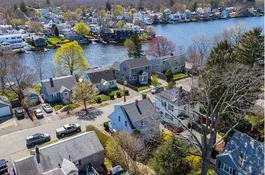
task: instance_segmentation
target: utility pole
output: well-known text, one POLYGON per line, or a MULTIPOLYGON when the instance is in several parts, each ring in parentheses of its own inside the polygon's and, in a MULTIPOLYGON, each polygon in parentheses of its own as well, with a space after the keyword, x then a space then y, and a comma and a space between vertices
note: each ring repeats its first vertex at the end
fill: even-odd
POLYGON ((126 98, 125 89, 126 84, 127 86, 127 81, 123 81, 123 92, 124 98, 124 102, 126 102, 126 98))

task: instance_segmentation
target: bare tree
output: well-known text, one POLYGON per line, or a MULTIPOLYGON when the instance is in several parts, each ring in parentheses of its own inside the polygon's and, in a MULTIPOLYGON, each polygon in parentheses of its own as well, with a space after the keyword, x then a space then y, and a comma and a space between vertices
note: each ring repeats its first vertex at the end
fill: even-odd
POLYGON ((222 33, 222 39, 224 40, 228 40, 231 44, 236 45, 238 45, 240 40, 244 33, 248 31, 248 29, 245 23, 241 22, 238 22, 240 23, 234 25, 227 29, 224 29, 222 33))
POLYGON ((201 65, 201 58, 195 46, 196 45, 193 45, 189 47, 188 48, 186 52, 187 56, 189 60, 188 60, 192 65, 191 72, 193 73, 198 72, 199 68, 201 65))
MULTIPOLYGON (((186 126, 179 120, 182 125, 190 134, 193 139, 187 139, 188 141, 196 146, 200 152, 202 157, 202 167, 201 174, 206 175, 207 173, 211 155, 213 149, 228 136, 228 134, 244 119, 246 112, 253 106, 253 101, 257 98, 259 93, 257 89, 262 86, 263 78, 263 71, 258 67, 250 67, 237 63, 229 64, 222 70, 217 66, 210 69, 203 69, 200 76, 200 83, 201 87, 195 94, 193 100, 199 102, 204 113, 194 111, 199 117, 201 119, 199 123, 194 122, 193 124, 198 126, 202 130, 201 139, 193 133, 193 129, 186 126), (221 132, 226 133, 216 142, 216 135, 221 132), (229 124, 224 126, 222 122, 229 117, 229 124), (206 122, 202 123, 202 118, 205 118, 206 122)), ((176 118, 178 117, 172 116, 176 118)))
POLYGON ((17 94, 18 97, 20 102, 22 101, 23 97, 23 90, 28 87, 32 86, 32 85, 34 82, 35 78, 34 74, 34 70, 33 70, 27 66, 20 64, 22 63, 16 62, 11 65, 11 69, 7 78, 7 80, 10 86, 10 88, 13 92, 17 94))
POLYGON ((44 69, 45 71, 44 66, 44 57, 37 57, 34 59, 35 69, 36 70, 40 80, 42 80, 43 79, 44 69))
POLYGON ((203 62, 205 59, 209 51, 210 47, 210 40, 206 35, 200 34, 202 35, 199 35, 193 38, 193 44, 192 48, 193 46, 199 54, 200 56, 200 62, 201 60, 200 64, 202 67, 203 62))
POLYGON ((17 55, 13 54, 9 54, 6 52, 10 52, 9 51, 3 48, 1 48, 0 53, 0 77, 2 92, 3 95, 7 95, 6 93, 5 82, 6 84, 6 79, 8 74, 11 69, 11 65, 15 58, 17 58, 17 55))

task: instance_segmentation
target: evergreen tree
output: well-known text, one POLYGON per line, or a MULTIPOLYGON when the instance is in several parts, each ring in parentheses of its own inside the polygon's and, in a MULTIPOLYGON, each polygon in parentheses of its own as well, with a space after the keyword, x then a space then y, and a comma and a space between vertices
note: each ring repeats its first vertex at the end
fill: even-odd
POLYGON ((206 62, 207 67, 220 66, 220 68, 222 68, 224 67, 226 63, 230 63, 234 61, 235 61, 235 57, 234 50, 233 46, 226 40, 219 42, 211 51, 210 55, 207 60, 207 64, 206 62))
POLYGON ((175 1, 176 0, 169 0, 169 5, 172 6, 174 5, 175 1))
POLYGON ((46 4, 49 5, 51 4, 50 0, 46 0, 46 4))
POLYGON ((13 8, 15 9, 13 10, 17 10, 18 9, 17 4, 14 4, 13 8))
POLYGON ((130 40, 134 43, 134 47, 135 46, 133 50, 132 55, 128 55, 133 57, 136 58, 140 58, 143 54, 141 40, 140 42, 139 35, 135 32, 133 32, 133 33, 130 39, 132 39, 130 40))
POLYGON ((192 11, 196 11, 196 10, 198 7, 197 2, 194 2, 192 9, 192 11))
POLYGON ((52 35, 58 37, 59 37, 59 31, 56 25, 54 24, 53 23, 51 30, 52 35))
POLYGON ((255 28, 245 33, 241 38, 239 42, 239 45, 235 48, 237 56, 237 60, 242 63, 245 64, 252 66, 255 64, 259 64, 264 65, 264 36, 261 28, 255 28))
POLYGON ((21 11, 25 13, 27 13, 27 9, 26 5, 24 1, 22 1, 20 7, 21 11))
POLYGON ((106 3, 106 9, 109 11, 111 11, 111 6, 108 0, 106 3))
POLYGON ((173 79, 173 74, 171 70, 172 69, 168 69, 165 73, 165 75, 167 79, 168 83, 169 82, 173 79))

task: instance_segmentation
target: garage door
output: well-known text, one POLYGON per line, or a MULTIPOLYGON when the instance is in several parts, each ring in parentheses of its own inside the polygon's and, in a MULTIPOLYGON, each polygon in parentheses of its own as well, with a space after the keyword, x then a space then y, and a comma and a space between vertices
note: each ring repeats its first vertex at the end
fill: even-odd
POLYGON ((3 106, 5 107, 0 107, 0 117, 7 116, 7 115, 11 115, 10 107, 8 106, 3 106))

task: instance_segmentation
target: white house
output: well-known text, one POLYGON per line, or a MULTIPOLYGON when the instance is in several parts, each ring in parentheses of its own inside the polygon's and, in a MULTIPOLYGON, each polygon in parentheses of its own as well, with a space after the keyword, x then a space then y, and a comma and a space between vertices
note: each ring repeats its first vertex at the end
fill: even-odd
POLYGON ((114 76, 113 70, 112 70, 108 68, 103 68, 101 69, 90 70, 86 72, 85 71, 84 77, 84 81, 88 81, 88 82, 93 84, 100 92, 104 92, 109 90, 110 89, 115 88, 117 87, 116 82, 116 80, 114 76))
POLYGON ((20 34, 10 34, 6 35, 1 35, 0 38, 0 43, 2 46, 2 42, 4 46, 9 46, 13 49, 21 48, 24 47, 24 44, 22 39, 22 35, 20 34))
POLYGON ((192 110, 199 111, 199 106, 198 104, 194 105, 189 104, 189 92, 185 91, 182 87, 176 88, 175 88, 170 90, 164 91, 158 95, 157 96, 155 102, 155 106, 157 111, 161 114, 162 118, 161 120, 167 123, 169 123, 178 127, 181 127, 183 123, 186 127, 190 121, 194 119, 195 116, 192 110), (181 120, 182 124, 180 122, 181 120))

